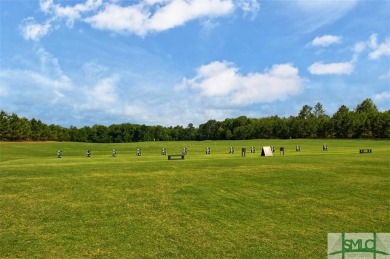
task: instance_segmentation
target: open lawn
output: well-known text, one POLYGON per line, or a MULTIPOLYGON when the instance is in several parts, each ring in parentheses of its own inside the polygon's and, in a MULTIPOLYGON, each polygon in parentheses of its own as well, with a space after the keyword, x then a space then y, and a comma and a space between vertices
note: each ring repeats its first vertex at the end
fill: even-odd
POLYGON ((111 144, 65 143, 58 142, 44 143, 0 143, 0 258, 67 258, 90 257, 142 258, 155 257, 213 258, 327 258, 327 234, 338 232, 390 232, 390 141, 360 140, 293 140, 212 141, 194 142, 155 142, 111 144), (188 153, 184 160, 168 161, 167 157, 160 154, 162 146, 168 149, 168 154, 180 154, 183 147, 187 147, 188 153), (277 148, 273 157, 260 157, 261 146, 273 145, 277 148), (359 154, 359 148, 372 148, 372 154, 359 154), (58 149, 63 150, 63 158, 59 159, 55 156, 58 149), (86 149, 92 149, 92 158, 85 157, 86 149), (247 147, 246 157, 241 157, 241 147, 247 147), (280 155, 279 146, 285 146, 285 155, 280 155), (235 154, 228 154, 230 145, 235 147, 235 154), (136 156, 136 148, 142 148, 142 156, 136 156), (256 154, 249 153, 251 145, 256 147, 256 154), (205 155, 206 146, 211 148, 211 155, 205 155), (118 151, 118 157, 110 156, 113 149, 118 151), (322 144, 328 144, 328 151, 322 151, 322 144), (295 145, 301 145, 301 152, 295 152, 295 145))

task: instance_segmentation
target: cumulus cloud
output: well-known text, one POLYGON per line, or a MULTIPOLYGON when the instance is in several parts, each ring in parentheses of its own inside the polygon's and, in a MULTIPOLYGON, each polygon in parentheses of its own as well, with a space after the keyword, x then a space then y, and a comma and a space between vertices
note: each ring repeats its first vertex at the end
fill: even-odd
POLYGON ((157 2, 142 2, 138 4, 126 6, 122 6, 115 4, 108 4, 105 9, 93 16, 86 18, 85 21, 89 23, 94 27, 100 29, 110 30, 118 32, 128 32, 137 34, 142 36, 149 32, 158 32, 170 29, 182 25, 191 20, 206 17, 215 17, 227 15, 233 11, 234 5, 232 1, 214 0, 195 0, 191 1, 178 0, 157 2))
POLYGON ((241 74, 235 64, 225 61, 215 61, 198 68, 196 76, 190 79, 184 78, 180 84, 180 88, 187 87, 199 91, 200 95, 204 97, 215 98, 221 100, 221 103, 236 105, 245 105, 253 103, 270 102, 277 100, 283 100, 287 98, 291 95, 297 95, 303 88, 303 84, 304 80, 300 77, 297 68, 290 64, 281 64, 275 65, 262 73, 258 72, 249 73, 245 75, 241 74))
POLYGON ((314 46, 320 46, 325 47, 330 45, 339 43, 341 42, 341 38, 340 36, 328 35, 322 35, 324 36, 319 36, 313 39, 312 44, 314 46))
POLYGON ((344 74, 349 75, 353 72, 354 68, 353 62, 330 63, 317 62, 308 67, 308 71, 312 74, 317 75, 324 75, 335 74, 340 75, 344 74))
POLYGON ((183 25, 192 20, 205 19, 212 19, 229 15, 236 10, 242 10, 245 16, 250 15, 253 20, 259 11, 259 4, 257 0, 140 0, 128 3, 128 2, 96 0, 86 0, 86 2, 63 6, 54 2, 54 0, 40 0, 40 10, 50 17, 42 24, 35 22, 33 18, 26 19, 21 25, 21 31, 24 38, 28 40, 38 40, 47 34, 51 28, 59 28, 60 21, 65 21, 68 27, 72 27, 76 21, 86 22, 96 29, 112 31, 118 33, 130 33, 142 36, 171 29, 183 25))
POLYGON ((85 19, 87 23, 91 24, 92 27, 103 30, 107 30, 117 32, 127 32, 134 33, 140 35, 144 35, 146 32, 145 25, 149 15, 148 11, 143 9, 142 5, 136 5, 124 7, 115 4, 111 4, 106 6, 104 10, 92 16, 85 19))

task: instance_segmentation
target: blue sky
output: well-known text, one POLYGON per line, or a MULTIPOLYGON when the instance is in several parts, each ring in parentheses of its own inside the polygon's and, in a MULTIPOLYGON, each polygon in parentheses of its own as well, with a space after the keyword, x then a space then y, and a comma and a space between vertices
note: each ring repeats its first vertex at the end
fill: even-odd
POLYGON ((0 62, 0 109, 23 116, 65 126, 79 126, 99 124, 132 123, 169 126, 206 123, 210 119, 222 120, 243 115, 250 117, 283 116, 296 116, 305 104, 312 106, 321 101, 327 114, 332 116, 342 104, 353 109, 366 98, 372 98, 381 111, 390 109, 390 0, 149 0, 0 0, 1 29, 0 62))

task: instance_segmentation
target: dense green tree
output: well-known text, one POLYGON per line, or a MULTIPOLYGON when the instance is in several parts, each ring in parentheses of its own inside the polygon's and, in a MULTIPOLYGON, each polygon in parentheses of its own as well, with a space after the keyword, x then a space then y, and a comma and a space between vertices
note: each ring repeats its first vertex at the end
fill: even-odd
POLYGON ((31 134, 31 140, 35 141, 46 140, 44 139, 48 137, 44 135, 47 133, 47 125, 46 125, 39 120, 37 120, 34 118, 30 120, 31 134))
POLYGON ((80 142, 80 133, 76 126, 70 126, 69 131, 69 141, 76 142, 80 142))
POLYGON ((11 128, 9 120, 9 116, 6 112, 2 111, 0 113, 0 141, 4 141, 11 140, 11 128))
POLYGON ((312 107, 308 105, 304 105, 300 111, 298 115, 298 118, 303 119, 304 119, 304 120, 309 118, 313 115, 312 112, 313 107, 312 109, 312 107))
POLYGON ((313 115, 318 118, 318 117, 326 115, 325 114, 325 110, 324 110, 322 105, 319 101, 314 107, 314 110, 313 115))
POLYGON ((110 143, 111 141, 111 139, 109 134, 109 130, 106 126, 102 125, 94 125, 91 130, 91 137, 92 137, 91 141, 95 143, 110 143))
POLYGON ((372 99, 368 99, 370 98, 366 99, 356 106, 355 111, 355 112, 360 113, 362 113, 373 114, 378 112, 378 110, 372 99))
POLYGON ((233 120, 233 126, 234 128, 241 127, 248 125, 250 122, 250 120, 245 116, 239 116, 239 117, 233 120))
POLYGON ((333 132, 335 137, 340 138, 347 138, 351 136, 352 132, 352 115, 349 109, 344 105, 342 105, 335 114, 334 114, 332 118, 333 132))
POLYGON ((186 140, 196 140, 197 138, 197 130, 194 126, 193 123, 189 123, 185 130, 186 140))
POLYGON ((9 129, 9 138, 8 140, 14 141, 18 140, 18 138, 20 134, 20 121, 18 115, 14 113, 9 116, 8 115, 9 129))
POLYGON ((316 137, 321 138, 327 138, 332 137, 332 126, 330 117, 324 114, 325 115, 320 115, 316 118, 316 122, 315 122, 317 126, 316 129, 317 129, 316 136, 316 137))
POLYGON ((230 129, 227 129, 225 132, 225 138, 226 140, 230 140, 233 139, 233 134, 230 129))
POLYGON ((52 124, 50 125, 49 126, 49 135, 48 140, 61 141, 67 141, 70 139, 69 136, 68 130, 58 125, 52 124))
POLYGON ((356 106, 355 111, 353 115, 353 137, 359 138, 360 137, 371 137, 375 134, 374 129, 380 126, 376 124, 379 122, 379 113, 377 107, 371 99, 365 99, 363 102, 356 106))
POLYGON ((91 128, 89 126, 85 126, 81 128, 80 127, 79 134, 79 141, 82 142, 92 142, 91 133, 91 128))
POLYGON ((380 122, 376 129, 376 136, 374 137, 383 138, 390 138, 390 110, 380 113, 379 118, 379 120, 380 122))
POLYGON ((332 117, 326 115, 321 103, 317 103, 313 108, 308 105, 304 105, 297 115, 286 118, 275 116, 260 118, 249 118, 245 116, 240 116, 236 118, 228 118, 223 121, 210 120, 196 128, 191 122, 186 128, 178 125, 174 127, 150 126, 126 123, 107 126, 103 125, 86 126, 79 128, 72 126, 65 128, 55 124, 48 125, 34 118, 30 120, 24 117, 20 118, 16 113, 8 114, 4 111, 0 111, 0 141, 22 141, 26 140, 41 141, 49 140, 56 141, 96 142, 105 143, 113 142, 117 143, 124 142, 177 140, 215 140, 224 139, 228 140, 239 139, 270 138, 370 138, 390 138, 390 110, 379 112, 372 99, 366 99, 352 111, 343 104, 332 117))
POLYGON ((273 116, 273 121, 272 119, 274 127, 273 128, 273 138, 277 138, 286 139, 290 137, 290 132, 288 126, 288 119, 284 119, 280 118, 277 116, 273 116))
POLYGON ((110 142, 119 143, 120 143, 124 142, 124 138, 122 132, 123 134, 123 129, 122 125, 113 124, 108 127, 108 133, 110 138, 110 142))
POLYGON ((279 121, 277 116, 273 116, 273 117, 264 118, 255 120, 253 122, 253 137, 256 138, 274 138, 275 136, 276 131, 280 130, 279 129, 275 129, 281 125, 279 125, 279 121))
POLYGON ((207 123, 199 125, 199 139, 202 140, 216 140, 217 138, 217 134, 220 123, 215 120, 209 120, 207 123))

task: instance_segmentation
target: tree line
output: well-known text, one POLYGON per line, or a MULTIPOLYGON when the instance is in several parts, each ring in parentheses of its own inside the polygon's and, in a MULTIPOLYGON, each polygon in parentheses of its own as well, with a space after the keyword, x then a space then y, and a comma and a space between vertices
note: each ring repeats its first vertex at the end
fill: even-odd
POLYGON ((282 139, 293 138, 390 138, 390 110, 379 112, 377 107, 371 99, 366 99, 351 110, 343 104, 331 117, 325 114, 322 104, 318 103, 313 107, 305 104, 296 116, 284 117, 275 116, 260 118, 250 118, 243 116, 236 118, 228 118, 223 121, 210 120, 196 128, 191 122, 187 127, 179 126, 172 127, 154 126, 149 126, 129 123, 115 124, 109 126, 101 125, 86 126, 79 128, 72 126, 68 128, 52 124, 48 125, 34 118, 30 120, 24 117, 19 117, 16 113, 8 114, 4 111, 0 111, 0 141, 68 141, 79 142, 112 143, 149 141, 196 140, 239 140, 263 138, 278 138, 282 139))

